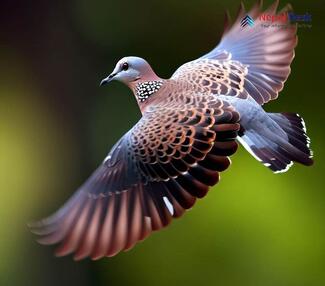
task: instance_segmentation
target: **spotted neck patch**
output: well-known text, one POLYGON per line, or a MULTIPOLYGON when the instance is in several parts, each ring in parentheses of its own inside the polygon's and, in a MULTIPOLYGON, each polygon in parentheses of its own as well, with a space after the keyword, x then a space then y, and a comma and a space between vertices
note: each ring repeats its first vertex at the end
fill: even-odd
POLYGON ((159 80, 160 81, 150 81, 138 83, 136 86, 135 91, 137 98, 140 102, 144 102, 145 101, 153 94, 159 90, 163 84, 163 81, 159 80))

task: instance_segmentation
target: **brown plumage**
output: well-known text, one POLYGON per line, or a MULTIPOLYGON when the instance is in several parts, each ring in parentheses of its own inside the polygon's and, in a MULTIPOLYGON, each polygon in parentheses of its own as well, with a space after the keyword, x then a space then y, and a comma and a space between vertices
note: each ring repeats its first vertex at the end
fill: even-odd
MULTIPOLYGON (((61 256, 74 253, 74 259, 79 260, 89 256, 94 259, 114 255, 121 251, 131 249, 137 242, 146 238, 151 232, 167 226, 173 218, 179 217, 195 204, 197 198, 203 198, 211 187, 219 181, 219 173, 227 169, 230 164, 229 156, 237 150, 236 138, 258 159, 273 171, 280 172, 287 169, 294 160, 307 165, 312 163, 308 146, 309 140, 305 133, 302 119, 292 114, 266 114, 260 105, 276 98, 290 72, 290 64, 292 60, 296 43, 296 26, 291 26, 274 34, 274 30, 264 30, 255 26, 251 31, 240 30, 240 20, 245 14, 242 6, 237 18, 231 26, 228 16, 225 23, 225 31, 220 44, 208 54, 179 68, 169 80, 160 79, 145 60, 135 57, 126 57, 119 61, 111 75, 102 81, 102 85, 112 80, 118 80, 129 86, 134 93, 142 113, 142 119, 118 141, 101 165, 62 208, 50 217, 31 225, 32 231, 40 236, 39 242, 43 244, 59 244, 55 254, 61 256)), ((261 5, 257 4, 249 13, 257 22, 261 11, 261 5)), ((268 13, 276 13, 277 3, 267 10, 268 13)))
POLYGON ((185 94, 179 93, 177 101, 166 98, 165 103, 148 108, 141 119, 114 147, 103 163, 73 197, 53 216, 33 225, 32 230, 42 236, 38 242, 45 244, 62 243, 55 253, 60 256, 75 252, 75 259, 80 259, 90 255, 94 260, 104 256, 111 256, 122 250, 130 249, 137 241, 142 240, 152 232, 168 225, 173 217, 178 217, 194 205, 196 199, 205 196, 209 188, 219 181, 219 173, 227 168, 230 163, 228 156, 236 152, 237 144, 234 140, 237 136, 239 115, 230 105, 218 100, 212 96, 185 94))

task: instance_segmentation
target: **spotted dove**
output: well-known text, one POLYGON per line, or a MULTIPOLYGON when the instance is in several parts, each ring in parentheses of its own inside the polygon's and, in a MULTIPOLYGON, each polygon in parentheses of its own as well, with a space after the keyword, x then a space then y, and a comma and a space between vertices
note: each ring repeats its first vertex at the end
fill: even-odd
MULTIPOLYGON (((112 74, 102 81, 102 85, 114 80, 122 81, 133 91, 142 114, 141 119, 119 140, 99 167, 66 203, 63 207, 51 216, 31 225, 32 231, 40 236, 39 242, 43 244, 59 244, 55 254, 60 257, 74 252, 74 259, 79 260, 89 256, 94 259, 113 255, 131 248, 139 241, 143 240, 152 232, 168 225, 172 219, 182 216, 184 212, 195 204, 197 198, 201 198, 219 181, 219 173, 227 169, 230 164, 229 156, 236 152, 238 141, 259 161, 274 172, 284 172, 291 166, 293 161, 306 165, 313 163, 303 119, 294 113, 266 113, 261 105, 277 98, 290 72, 290 67, 297 41, 296 26, 290 24, 285 28, 261 26, 260 13, 277 14, 278 3, 276 2, 263 13, 259 2, 247 14, 242 6, 235 21, 231 24, 227 16, 222 40, 212 51, 196 60, 184 64, 167 80, 159 78, 146 61, 137 57, 125 57, 118 62, 112 74), (256 20, 254 26, 241 27, 240 21, 246 14, 256 20)), ((289 11, 291 7, 287 6, 281 13, 289 11)))

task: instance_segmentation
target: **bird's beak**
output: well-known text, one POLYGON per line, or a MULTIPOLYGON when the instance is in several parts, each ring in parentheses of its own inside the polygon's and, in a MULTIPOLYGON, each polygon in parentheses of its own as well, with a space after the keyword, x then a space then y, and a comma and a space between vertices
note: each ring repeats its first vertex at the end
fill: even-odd
POLYGON ((117 74, 115 73, 113 73, 107 77, 100 82, 100 86, 106 85, 107 84, 113 80, 115 75, 117 74))

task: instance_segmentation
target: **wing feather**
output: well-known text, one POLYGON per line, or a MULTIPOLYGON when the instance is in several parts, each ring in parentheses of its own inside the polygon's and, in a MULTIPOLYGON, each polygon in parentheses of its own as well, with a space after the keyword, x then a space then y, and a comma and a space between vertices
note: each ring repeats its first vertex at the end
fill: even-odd
POLYGON ((227 168, 230 163, 229 156, 235 152, 237 147, 235 140, 239 127, 239 115, 229 104, 199 96, 195 99, 179 108, 171 103, 144 113, 143 118, 125 135, 117 143, 104 161, 69 201, 51 217, 31 225, 32 231, 41 236, 39 241, 44 244, 59 244, 55 254, 60 257, 74 252, 74 259, 78 260, 88 257, 95 259, 115 255, 119 252, 129 250, 139 241, 143 240, 153 231, 158 230, 170 224, 173 218, 180 217, 185 211, 193 206, 197 198, 202 198, 207 194, 209 187, 215 185, 219 179, 219 173, 227 168))
POLYGON ((246 12, 242 3, 235 20, 231 25, 229 15, 226 14, 225 27, 220 43, 210 52, 198 59, 183 65, 173 74, 172 79, 187 82, 191 89, 220 95, 235 96, 244 99, 251 97, 261 105, 277 98, 278 94, 283 88, 284 84, 290 73, 290 66, 294 56, 294 50, 297 44, 297 29, 296 25, 289 22, 285 23, 286 27, 277 26, 272 23, 262 21, 262 15, 266 13, 272 15, 291 12, 293 8, 289 5, 277 13, 278 1, 275 1, 269 8, 264 11, 262 9, 262 1, 258 1, 250 11, 246 12), (241 27, 241 21, 246 14, 253 18, 255 22, 253 26, 241 27))

